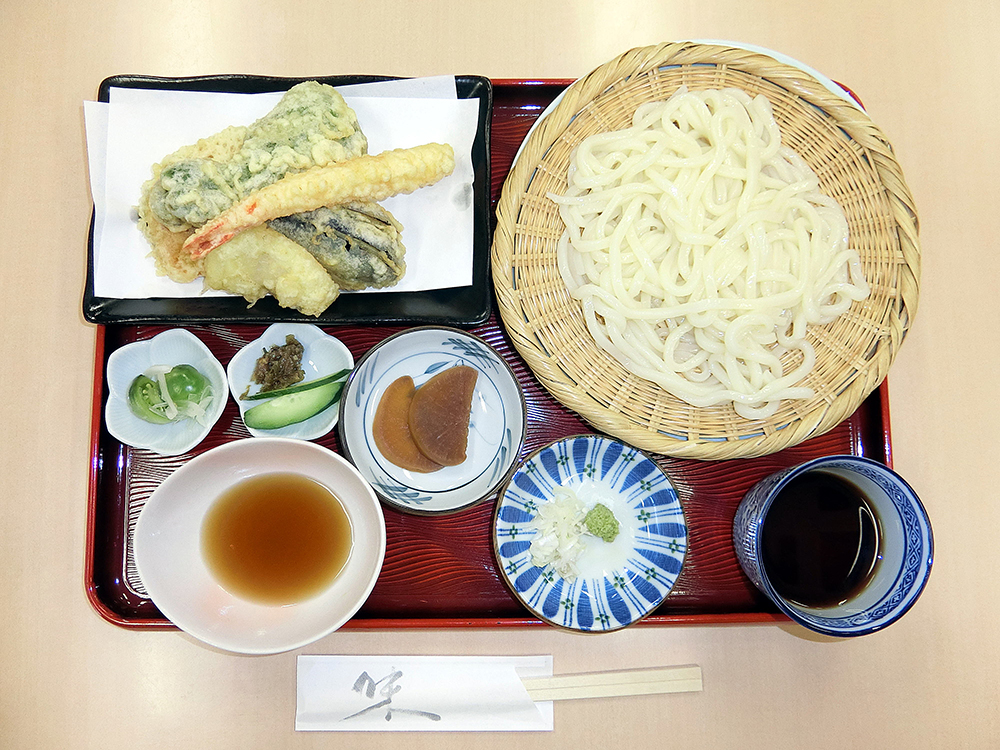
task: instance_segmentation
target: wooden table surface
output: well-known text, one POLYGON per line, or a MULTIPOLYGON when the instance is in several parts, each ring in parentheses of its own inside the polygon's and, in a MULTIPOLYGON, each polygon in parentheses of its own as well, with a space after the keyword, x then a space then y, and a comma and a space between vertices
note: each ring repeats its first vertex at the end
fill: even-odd
POLYGON ((996 183, 1000 168, 1000 98, 996 96, 1000 49, 1000 5, 986 0, 947 4, 924 0, 772 2, 647 0, 467 2, 371 0, 367 3, 181 0, 146 3, 58 0, 52 3, 0 2, 0 256, 2 260, 2 421, 0 541, 0 746, 12 748, 254 748, 325 747, 348 740, 354 747, 503 747, 514 738, 523 748, 548 747, 995 747, 1000 739, 1000 605, 993 567, 1000 521, 996 448, 1000 443, 997 372, 1000 368, 996 183), (109 624, 95 613, 83 592, 94 328, 81 316, 90 204, 82 105, 109 74, 134 73, 172 76, 223 73, 305 76, 350 73, 399 75, 474 74, 497 78, 575 78, 632 47, 689 38, 734 40, 779 50, 852 87, 893 144, 920 212, 923 270, 919 313, 889 376, 895 467, 921 495, 934 523, 937 558, 929 586, 910 614, 884 632, 844 642, 818 638, 790 625, 636 628, 593 638, 546 629, 334 633, 299 653, 388 654, 553 654, 556 673, 696 663, 704 669, 703 693, 563 702, 555 707, 555 732, 525 735, 365 734, 335 737, 294 732, 295 652, 264 658, 219 654, 176 632, 134 632, 109 624))

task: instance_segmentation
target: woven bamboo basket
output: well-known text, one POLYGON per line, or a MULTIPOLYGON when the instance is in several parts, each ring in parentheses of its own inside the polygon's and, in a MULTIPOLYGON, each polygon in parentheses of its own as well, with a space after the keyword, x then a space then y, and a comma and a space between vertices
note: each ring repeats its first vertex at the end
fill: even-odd
POLYGON ((918 302, 920 257, 917 214, 890 143, 864 112, 801 69, 757 52, 716 44, 670 43, 630 50, 571 85, 528 135, 501 192, 492 255, 492 268, 500 315, 513 343, 540 382, 560 403, 584 417, 594 428, 651 452, 694 459, 722 459, 768 455, 826 432, 851 415, 884 378, 912 322, 918 302), (574 147, 589 135, 627 127, 639 103, 664 100, 684 84, 689 90, 734 87, 769 98, 785 144, 796 150, 820 177, 821 189, 839 202, 847 215, 852 244, 859 252, 872 293, 830 325, 810 327, 808 335, 816 350, 817 364, 803 383, 813 390, 812 398, 784 401, 770 419, 740 418, 731 405, 705 408, 694 407, 630 372, 596 345, 586 327, 580 304, 571 297, 556 267, 556 245, 564 229, 556 204, 546 195, 565 192, 567 170, 574 147))

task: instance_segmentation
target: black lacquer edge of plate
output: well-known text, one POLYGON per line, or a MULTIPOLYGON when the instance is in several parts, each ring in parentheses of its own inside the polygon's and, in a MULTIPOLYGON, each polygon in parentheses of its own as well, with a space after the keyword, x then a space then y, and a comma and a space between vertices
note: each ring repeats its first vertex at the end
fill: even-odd
MULTIPOLYGON (((261 324, 280 322, 306 322, 320 325, 421 323, 471 326, 486 322, 491 310, 490 247, 492 243, 490 137, 493 97, 492 82, 487 78, 478 76, 456 76, 457 95, 461 99, 478 99, 478 127, 472 150, 475 205, 473 252, 473 281, 471 286, 422 292, 387 292, 343 295, 319 317, 306 316, 296 311, 280 307, 272 297, 265 297, 251 307, 240 297, 121 299, 94 295, 94 217, 92 213, 88 241, 88 267, 82 307, 85 319, 95 324, 131 324, 158 323, 179 325, 212 323, 261 324)), ((313 80, 335 86, 391 80, 397 77, 356 75, 294 78, 244 75, 221 75, 175 78, 135 75, 120 75, 107 78, 100 84, 98 101, 109 102, 111 88, 144 88, 148 89, 245 93, 283 91, 302 81, 313 80)))

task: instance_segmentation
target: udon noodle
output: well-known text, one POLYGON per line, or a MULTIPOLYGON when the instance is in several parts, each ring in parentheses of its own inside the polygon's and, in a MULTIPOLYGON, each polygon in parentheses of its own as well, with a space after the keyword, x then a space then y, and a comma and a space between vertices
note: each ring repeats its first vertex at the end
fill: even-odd
POLYGON ((857 252, 849 247, 848 223, 839 204, 819 190, 819 178, 797 153, 784 145, 768 99, 733 89, 692 92, 682 89, 668 100, 639 106, 628 129, 589 136, 573 152, 565 195, 552 195, 567 226, 558 246, 558 268, 572 295, 581 302, 587 327, 597 343, 631 372, 656 383, 675 396, 699 408, 733 403, 737 413, 748 419, 772 416, 782 399, 809 398, 813 391, 801 383, 816 363, 815 349, 806 337, 807 326, 828 324, 870 293, 857 252))

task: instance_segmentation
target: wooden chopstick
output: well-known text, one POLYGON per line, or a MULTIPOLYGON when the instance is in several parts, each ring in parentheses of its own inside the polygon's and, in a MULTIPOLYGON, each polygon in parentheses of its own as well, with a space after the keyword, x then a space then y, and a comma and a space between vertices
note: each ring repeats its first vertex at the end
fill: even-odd
POLYGON ((699 691, 703 689, 701 667, 696 665, 563 675, 544 678, 530 678, 521 680, 533 701, 543 701, 641 695, 699 691))

